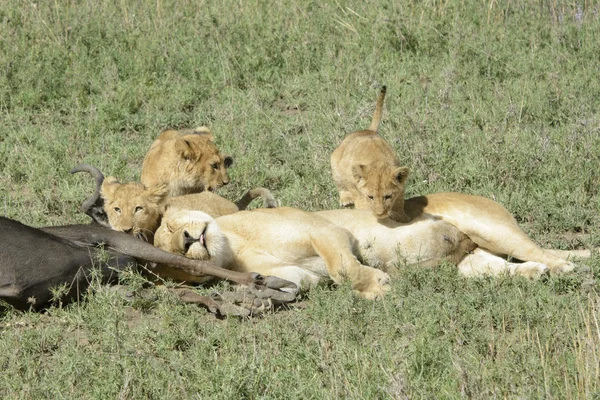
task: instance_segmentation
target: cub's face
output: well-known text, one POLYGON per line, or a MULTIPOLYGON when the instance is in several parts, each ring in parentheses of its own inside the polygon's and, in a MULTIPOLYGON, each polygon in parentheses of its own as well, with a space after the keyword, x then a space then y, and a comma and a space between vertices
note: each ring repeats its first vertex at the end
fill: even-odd
POLYGON ((182 255, 188 258, 200 260, 209 260, 219 266, 224 267, 227 262, 230 258, 228 245, 225 237, 219 228, 215 220, 207 214, 199 211, 181 210, 174 208, 169 208, 163 217, 161 225, 156 232, 154 244, 164 250, 174 253, 182 255))
POLYGON ((101 195, 104 201, 104 209, 108 217, 109 224, 113 230, 120 231, 131 234, 146 241, 152 242, 152 236, 158 227, 166 199, 167 193, 167 188, 164 184, 155 186, 147 189, 142 183, 132 182, 122 184, 113 177, 107 177, 104 181, 101 188, 101 195))
POLYGON ((213 191, 230 182, 227 170, 233 163, 232 157, 222 154, 215 145, 212 140, 212 135, 192 134, 176 139, 174 142, 177 160, 174 168, 179 175, 175 177, 183 188, 178 194, 190 193, 205 190, 213 191))
POLYGON ((377 219, 385 219, 389 217, 393 207, 396 203, 403 202, 404 198, 405 185, 409 171, 409 167, 398 167, 386 165, 380 165, 368 166, 360 165, 353 168, 353 174, 356 181, 356 186, 358 190, 364 198, 361 204, 367 204, 369 208, 377 219))

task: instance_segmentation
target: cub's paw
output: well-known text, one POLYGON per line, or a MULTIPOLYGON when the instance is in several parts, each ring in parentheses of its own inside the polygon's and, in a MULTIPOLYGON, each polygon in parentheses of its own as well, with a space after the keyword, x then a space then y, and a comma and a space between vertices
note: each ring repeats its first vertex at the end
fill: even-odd
POLYGON ((381 270, 373 269, 373 273, 372 282, 369 286, 362 290, 358 291, 359 296, 369 300, 374 300, 378 299, 383 298, 384 294, 391 289, 391 279, 389 275, 381 270))
POLYGON ((343 208, 349 208, 354 207, 354 198, 350 192, 340 192, 340 206, 343 208))

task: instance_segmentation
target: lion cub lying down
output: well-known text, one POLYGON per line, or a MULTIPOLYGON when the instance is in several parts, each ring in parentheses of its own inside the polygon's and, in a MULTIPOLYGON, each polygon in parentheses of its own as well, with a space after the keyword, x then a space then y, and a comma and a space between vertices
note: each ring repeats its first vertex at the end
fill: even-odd
POLYGON ((166 183, 170 197, 199 192, 207 190, 213 191, 224 185, 228 184, 230 180, 227 170, 233 163, 232 157, 221 153, 214 143, 214 136, 207 127, 200 127, 193 130, 166 130, 153 142, 143 161, 141 176, 141 182, 148 187, 166 183))
MULTIPOLYGON (((331 223, 318 215, 292 208, 281 208, 244 211, 214 219, 206 214, 198 211, 175 209, 168 209, 155 236, 155 245, 165 250, 196 259, 213 261, 215 265, 234 270, 267 273, 292 282, 302 288, 312 287, 324 279, 338 283, 348 279, 359 296, 369 299, 379 298, 389 289, 390 277, 383 271, 361 264, 356 257, 358 253, 357 243, 349 232, 331 223)), ((155 270, 159 275, 182 281, 200 283, 211 278, 199 279, 164 266, 159 270, 155 270)), ((439 242, 445 242, 440 235, 439 242)))
POLYGON ((172 206, 181 208, 201 210, 214 217, 235 213, 246 208, 254 198, 260 197, 264 200, 264 207, 272 208, 277 206, 275 199, 269 190, 260 187, 248 190, 240 200, 234 203, 212 192, 204 192, 173 197, 168 197, 167 184, 161 184, 149 187, 137 182, 120 183, 115 177, 109 176, 101 183, 100 194, 104 202, 104 210, 108 218, 108 224, 112 229, 128 233, 152 243, 154 233, 159 226, 165 208, 172 206))
POLYGON ((383 103, 386 92, 385 85, 381 91, 371 125, 368 130, 358 131, 347 135, 342 142, 334 151, 331 156, 332 175, 339 192, 341 207, 348 207, 353 206, 358 209, 369 209, 377 219, 385 219, 389 217, 399 222, 407 222, 411 219, 403 212, 405 185, 409 171, 409 167, 401 166, 391 146, 377 133, 382 114, 383 103), (398 205, 392 214, 391 210, 394 204, 398 205))

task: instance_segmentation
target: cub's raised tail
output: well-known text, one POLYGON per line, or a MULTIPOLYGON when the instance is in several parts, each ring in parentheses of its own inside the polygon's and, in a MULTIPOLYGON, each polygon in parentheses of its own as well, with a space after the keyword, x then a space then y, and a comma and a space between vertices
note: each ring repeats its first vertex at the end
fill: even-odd
POLYGON ((384 85, 381 90, 379 97, 376 104, 376 108, 373 117, 369 130, 374 132, 378 132, 378 128, 381 121, 382 116, 384 99, 386 94, 386 86, 384 85))

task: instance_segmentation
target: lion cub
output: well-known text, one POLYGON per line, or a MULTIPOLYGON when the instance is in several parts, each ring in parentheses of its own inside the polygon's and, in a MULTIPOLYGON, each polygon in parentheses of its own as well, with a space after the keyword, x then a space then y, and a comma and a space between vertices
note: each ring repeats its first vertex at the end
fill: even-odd
POLYGON ((193 130, 166 130, 154 141, 146 155, 143 162, 141 177, 141 182, 148 187, 163 183, 168 184, 168 195, 172 197, 187 194, 201 192, 207 190, 213 191, 218 188, 229 183, 230 179, 226 170, 232 165, 233 161, 232 157, 221 153, 214 143, 214 136, 207 127, 200 127, 193 130))
POLYGON ((405 184, 409 171, 409 167, 401 166, 391 147, 377 132, 381 119, 386 87, 383 86, 378 99, 375 112, 369 129, 352 133, 346 136, 342 142, 334 151, 331 156, 331 165, 333 177, 340 196, 340 206, 345 207, 353 206, 358 209, 370 209, 375 217, 380 220, 390 218, 398 222, 407 222, 411 219, 403 212, 405 184))
POLYGON ((110 227, 114 230, 121 231, 135 236, 152 244, 154 233, 159 226, 161 217, 167 200, 167 184, 161 184, 149 187, 137 182, 120 183, 114 176, 107 176, 100 187, 100 194, 104 202, 103 208, 107 216, 110 227))
POLYGON ((259 187, 248 190, 241 199, 235 203, 214 193, 206 191, 204 192, 172 197, 168 197, 168 191, 165 183, 148 187, 138 182, 121 183, 115 177, 109 176, 103 182, 100 189, 100 194, 104 202, 103 207, 108 219, 108 223, 112 229, 131 234, 152 244, 154 239, 154 234, 161 222, 162 217, 166 209, 173 207, 204 212, 214 218, 235 213, 246 208, 256 198, 262 198, 264 208, 277 208, 277 202, 269 190, 259 187))

